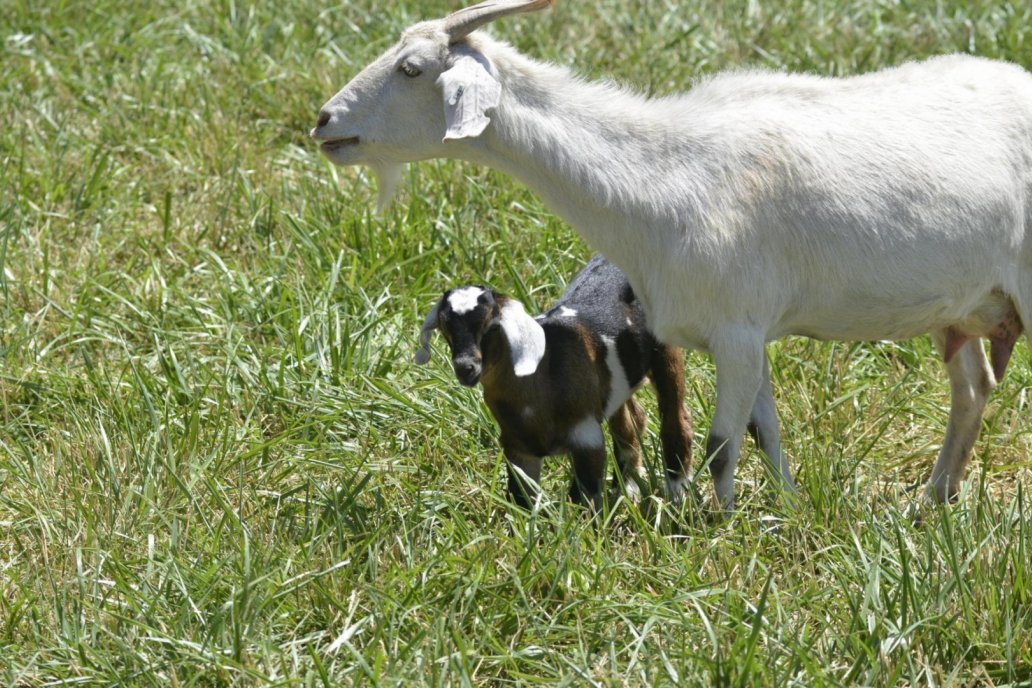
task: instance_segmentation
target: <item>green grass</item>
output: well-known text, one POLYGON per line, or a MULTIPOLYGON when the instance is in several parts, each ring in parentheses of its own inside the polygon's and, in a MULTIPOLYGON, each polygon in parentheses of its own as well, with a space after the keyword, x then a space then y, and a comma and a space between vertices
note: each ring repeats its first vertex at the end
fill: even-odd
MULTIPOLYGON (((948 397, 944 374, 927 341, 847 346, 791 339, 770 348, 785 445, 804 495, 798 514, 769 501, 752 444, 739 472, 740 511, 720 526, 669 514, 649 499, 640 510, 619 504, 599 530, 563 501, 566 461, 551 461, 544 486, 554 501, 538 514, 508 506, 494 427, 477 394, 454 383, 438 341, 432 366, 410 364, 422 316, 445 287, 466 282, 488 283, 539 308, 551 302, 590 252, 521 186, 495 172, 441 161, 412 167, 400 199, 383 218, 371 215, 376 193, 365 171, 332 169, 305 137, 322 103, 411 23, 455 8, 443 0, 323 4, 312 1, 0 2, 0 683, 22 686, 85 685, 597 684, 608 685, 1028 685, 1032 680, 1032 519, 1029 502, 1032 357, 1023 343, 994 397, 961 500, 915 527, 903 515, 911 486, 926 477, 945 428, 948 397)), ((971 51, 1032 66, 1032 10, 1025 2, 972 0, 639 3, 559 1, 554 12, 509 20, 492 29, 531 54, 666 94, 723 67, 758 66, 846 75, 937 52, 971 51)), ((714 402, 712 365, 695 353, 689 357, 690 401, 702 440, 714 402)), ((643 440, 659 495, 658 437, 651 428, 643 440)))

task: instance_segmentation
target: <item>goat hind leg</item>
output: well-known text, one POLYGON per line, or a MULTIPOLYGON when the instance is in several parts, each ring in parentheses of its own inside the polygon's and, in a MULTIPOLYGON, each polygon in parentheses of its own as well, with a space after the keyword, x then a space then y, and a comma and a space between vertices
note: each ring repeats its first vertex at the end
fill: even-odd
POLYGON ((792 476, 790 468, 781 448, 779 425, 771 386, 768 360, 764 353, 761 383, 754 402, 747 428, 764 455, 764 465, 768 473, 777 483, 779 492, 788 496, 790 505, 794 506, 797 488, 792 476))
POLYGON ((618 467, 619 477, 613 491, 618 494, 621 480, 626 498, 635 503, 640 501, 641 491, 637 481, 644 478, 639 438, 645 427, 646 419, 643 409, 632 397, 620 407, 609 419, 608 423, 618 467))
MULTIPOLYGON (((990 394, 995 385, 995 380, 980 339, 975 338, 965 343, 950 359, 946 365, 951 387, 951 405, 945 438, 923 494, 925 499, 943 503, 953 500, 958 490, 980 430, 984 410, 990 394)), ((933 335, 933 340, 940 353, 945 353, 946 332, 940 332, 933 335)))
POLYGON ((668 499, 674 504, 682 503, 690 479, 693 429, 692 417, 685 404, 686 393, 685 388, 684 355, 681 350, 671 346, 657 345, 652 356, 650 377, 656 392, 661 422, 661 437, 665 467, 665 482, 668 499))

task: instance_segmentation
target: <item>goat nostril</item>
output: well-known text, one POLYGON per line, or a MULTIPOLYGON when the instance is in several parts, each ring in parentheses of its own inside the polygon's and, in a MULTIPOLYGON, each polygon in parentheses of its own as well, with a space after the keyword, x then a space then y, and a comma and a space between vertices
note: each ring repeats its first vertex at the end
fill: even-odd
POLYGON ((475 361, 470 361, 457 361, 455 364, 455 371, 461 378, 468 379, 475 375, 479 372, 479 367, 475 361))
POLYGON ((321 111, 319 117, 317 124, 317 127, 322 127, 329 123, 331 116, 329 112, 325 111, 321 111))

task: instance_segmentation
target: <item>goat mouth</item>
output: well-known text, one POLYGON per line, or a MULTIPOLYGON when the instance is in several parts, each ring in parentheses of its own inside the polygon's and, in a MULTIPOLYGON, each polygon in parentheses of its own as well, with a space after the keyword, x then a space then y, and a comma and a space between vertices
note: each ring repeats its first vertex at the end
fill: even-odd
POLYGON ((359 142, 359 137, 355 136, 353 137, 340 138, 324 141, 321 145, 321 149, 325 152, 332 152, 351 145, 357 145, 359 142))

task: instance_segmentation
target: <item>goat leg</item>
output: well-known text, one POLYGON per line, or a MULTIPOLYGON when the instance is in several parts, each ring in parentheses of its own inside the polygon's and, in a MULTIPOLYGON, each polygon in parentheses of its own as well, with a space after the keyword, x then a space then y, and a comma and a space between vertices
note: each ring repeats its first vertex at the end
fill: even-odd
POLYGON ((542 458, 510 447, 505 447, 504 452, 507 463, 508 480, 507 489, 511 500, 518 505, 530 510, 540 491, 539 486, 542 458))

